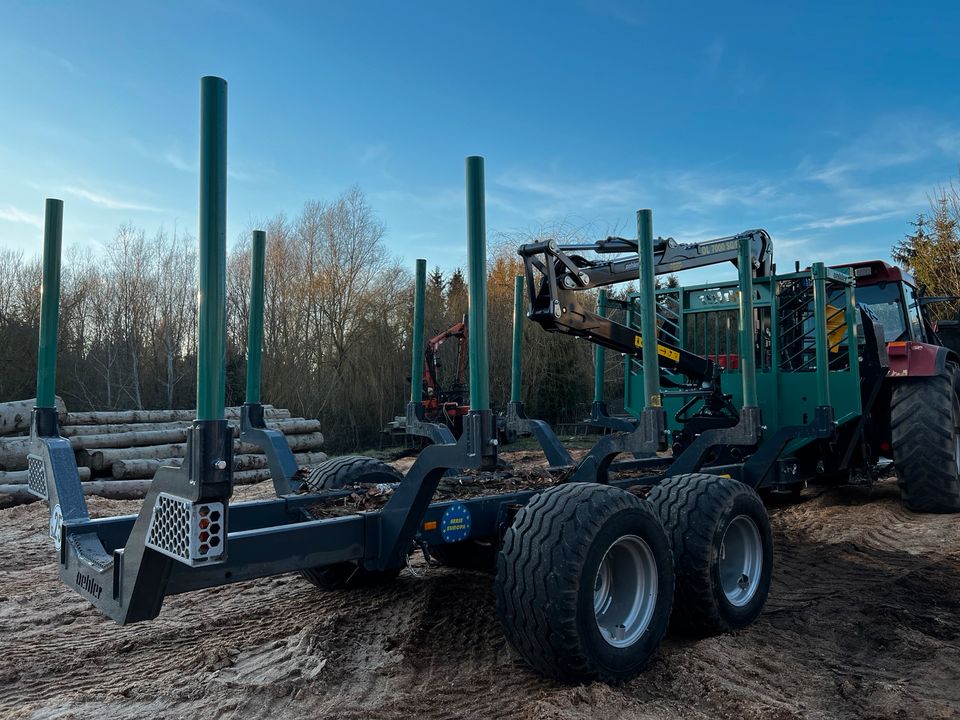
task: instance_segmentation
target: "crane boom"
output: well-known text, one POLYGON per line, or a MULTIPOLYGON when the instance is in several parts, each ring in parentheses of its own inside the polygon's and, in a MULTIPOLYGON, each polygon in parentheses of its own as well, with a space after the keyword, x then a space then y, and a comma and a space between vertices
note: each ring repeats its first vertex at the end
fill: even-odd
MULTIPOLYGON (((554 240, 525 244, 517 250, 524 261, 529 303, 528 317, 549 331, 577 336, 627 355, 641 356, 643 341, 640 331, 589 310, 575 295, 580 291, 636 280, 639 275, 638 241, 630 238, 608 237, 594 243, 560 245, 554 240), (602 257, 591 260, 575 252, 590 251, 602 257), (627 254, 633 257, 607 259, 603 256, 627 254)), ((681 244, 670 238, 659 238, 654 245, 655 274, 660 275, 729 262, 736 264, 741 238, 748 237, 751 243, 754 274, 759 277, 771 274, 773 267, 772 242, 765 230, 756 229, 729 236, 696 243, 681 244)), ((657 352, 661 365, 668 370, 681 373, 704 388, 716 385, 719 369, 712 360, 666 342, 657 341, 657 352)))

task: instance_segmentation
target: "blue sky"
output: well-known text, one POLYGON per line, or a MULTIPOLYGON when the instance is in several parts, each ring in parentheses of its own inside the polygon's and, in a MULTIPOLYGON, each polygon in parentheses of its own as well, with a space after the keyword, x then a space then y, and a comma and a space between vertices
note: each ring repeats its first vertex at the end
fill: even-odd
POLYGON ((218 74, 229 81, 229 231, 231 242, 261 219, 282 211, 294 216, 307 199, 328 199, 357 182, 387 227, 390 250, 410 265, 418 255, 447 269, 465 263, 463 157, 486 156, 489 234, 509 233, 562 223, 600 237, 610 232, 634 234, 636 208, 653 207, 655 233, 694 241, 760 226, 772 232, 779 262, 886 257, 935 186, 955 178, 960 164, 960 97, 956 89, 960 4, 954 2, 666 3, 588 0, 577 2, 126 2, 4 2, 0 8, 0 245, 37 253, 44 196, 65 200, 65 245, 98 246, 126 221, 154 231, 160 224, 196 230, 199 77, 218 74))

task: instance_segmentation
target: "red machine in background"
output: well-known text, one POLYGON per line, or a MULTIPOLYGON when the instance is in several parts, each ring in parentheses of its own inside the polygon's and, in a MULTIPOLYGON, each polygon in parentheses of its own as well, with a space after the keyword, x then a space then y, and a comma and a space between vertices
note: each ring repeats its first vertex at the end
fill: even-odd
POLYGON ((428 340, 424 351, 423 394, 423 403, 425 411, 425 421, 445 424, 450 427, 455 436, 459 437, 462 426, 462 418, 469 410, 467 379, 467 329, 465 321, 461 320, 428 340), (452 338, 457 338, 457 373, 453 382, 447 389, 441 385, 439 375, 440 362, 439 351, 442 345, 452 338))

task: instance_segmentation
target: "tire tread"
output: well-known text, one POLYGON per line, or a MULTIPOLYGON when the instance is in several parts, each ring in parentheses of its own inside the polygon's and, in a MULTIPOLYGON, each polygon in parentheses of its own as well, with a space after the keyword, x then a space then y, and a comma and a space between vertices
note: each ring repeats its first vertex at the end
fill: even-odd
POLYGON ((955 432, 952 404, 955 400, 954 370, 936 376, 904 379, 894 384, 891 400, 891 437, 894 462, 903 505, 910 511, 930 513, 960 513, 960 479, 954 455, 955 432))

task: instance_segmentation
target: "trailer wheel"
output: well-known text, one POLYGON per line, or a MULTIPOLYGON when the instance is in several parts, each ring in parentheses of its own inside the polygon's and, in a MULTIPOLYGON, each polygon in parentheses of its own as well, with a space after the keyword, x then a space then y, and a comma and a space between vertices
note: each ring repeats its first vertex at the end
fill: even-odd
POLYGON ((403 478, 401 473, 386 463, 370 457, 352 455, 329 459, 315 466, 304 482, 313 492, 337 489, 358 483, 371 484, 400 482, 403 478))
POLYGON ((936 376, 901 380, 893 385, 891 404, 891 428, 893 457, 903 505, 912 512, 941 513, 960 513, 960 409, 954 383, 955 370, 936 376))
POLYGON ((773 560, 773 544, 768 515, 762 501, 753 489, 734 479, 706 474, 685 474, 667 478, 651 491, 648 498, 656 509, 672 542, 676 572, 674 624, 687 631, 700 635, 715 634, 745 627, 752 623, 763 609, 770 588, 773 560))
POLYGON ((498 614, 510 643, 536 671, 564 681, 602 680, 613 684, 628 680, 641 671, 651 659, 667 629, 673 594, 673 565, 668 538, 657 515, 648 502, 617 488, 591 483, 568 483, 549 489, 535 496, 518 514, 506 534, 498 560, 495 587, 498 614))
POLYGON ((498 552, 498 548, 493 537, 486 540, 471 539, 459 542, 442 544, 430 547, 429 552, 432 558, 444 566, 453 568, 489 571, 495 570, 498 552))
MULTIPOLYGON (((364 456, 344 456, 331 459, 317 465, 304 482, 314 492, 338 489, 358 483, 371 484, 399 482, 403 477, 396 469, 381 461, 364 456)), ((310 583, 324 590, 337 590, 381 585, 392 581, 399 573, 399 569, 379 571, 369 571, 356 562, 345 562, 332 565, 301 570, 301 575, 310 583)))

